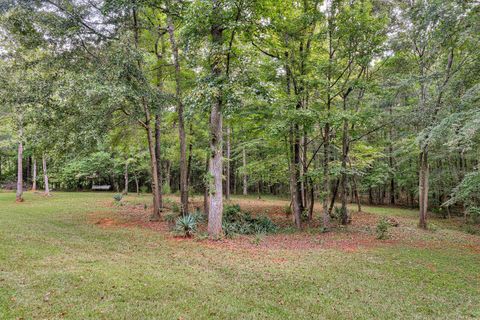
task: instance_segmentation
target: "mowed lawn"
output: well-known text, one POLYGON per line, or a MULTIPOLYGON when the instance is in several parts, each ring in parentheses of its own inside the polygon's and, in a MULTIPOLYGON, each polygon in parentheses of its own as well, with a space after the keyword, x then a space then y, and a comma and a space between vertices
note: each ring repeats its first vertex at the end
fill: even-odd
MULTIPOLYGON (((211 244, 207 241, 197 241, 176 239, 156 231, 138 227, 120 227, 104 228, 91 222, 91 213, 115 214, 116 208, 109 205, 112 201, 112 193, 57 193, 49 198, 30 193, 26 194, 24 203, 16 204, 14 193, 0 193, 0 319, 463 319, 480 318, 480 255, 478 251, 451 245, 448 241, 440 248, 400 245, 386 245, 350 252, 335 249, 281 250, 238 250, 211 244)), ((457 231, 451 231, 453 243, 457 231)))

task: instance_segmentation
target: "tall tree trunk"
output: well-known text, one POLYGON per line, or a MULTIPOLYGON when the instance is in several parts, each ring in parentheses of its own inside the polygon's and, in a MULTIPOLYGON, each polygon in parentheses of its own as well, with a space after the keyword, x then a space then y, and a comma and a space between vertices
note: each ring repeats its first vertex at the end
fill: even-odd
POLYGON ((186 140, 184 120, 183 109, 183 104, 181 94, 180 63, 178 49, 174 33, 174 26, 173 19, 169 13, 167 16, 168 31, 174 60, 176 89, 176 96, 178 120, 178 125, 180 145, 180 188, 181 206, 180 210, 182 215, 186 215, 188 212, 188 183, 187 174, 186 147, 186 140))
POLYGON ((204 188, 204 200, 203 198, 204 204, 204 214, 208 215, 209 213, 209 180, 207 179, 207 175, 209 172, 209 166, 210 154, 208 153, 206 154, 205 169, 204 188))
POLYGON ((419 216, 419 227, 425 229, 427 228, 427 221, 428 199, 428 180, 429 176, 428 157, 428 147, 422 147, 422 151, 420 155, 420 161, 419 184, 419 216))
POLYGON ((148 144, 150 157, 150 165, 152 172, 152 180, 151 185, 153 196, 153 210, 152 214, 150 218, 151 221, 160 221, 161 203, 161 199, 159 187, 158 174, 158 165, 156 156, 154 139, 152 130, 149 124, 146 128, 148 144))
MULTIPOLYGON (((153 210, 152 214, 150 218, 151 221, 156 221, 160 220, 161 201, 161 197, 159 185, 158 172, 158 164, 155 149, 154 133, 151 127, 152 118, 149 107, 147 101, 145 97, 141 97, 141 102, 145 118, 145 122, 139 121, 146 131, 149 151, 152 181, 153 205, 153 210)), ((136 8, 133 8, 132 11, 133 24, 134 42, 135 48, 138 49, 139 47, 139 29, 137 13, 136 8)), ((138 59, 137 64, 140 70, 142 68, 142 63, 141 59, 138 59)))
POLYGON ((290 145, 290 163, 289 167, 290 175, 290 189, 292 205, 294 222, 297 228, 301 229, 301 219, 302 209, 301 190, 301 186, 298 180, 297 172, 299 171, 299 167, 297 165, 297 161, 296 157, 299 155, 298 150, 295 149, 299 146, 294 142, 296 141, 295 134, 295 126, 291 127, 289 143, 290 145))
POLYGON ((225 197, 228 201, 230 198, 230 183, 231 185, 230 178, 230 161, 231 155, 230 134, 231 134, 229 125, 227 125, 226 130, 226 175, 225 173, 226 179, 225 197))
POLYGON ((163 180, 161 164, 161 118, 157 113, 155 116, 155 153, 157 173, 157 186, 156 190, 158 190, 158 203, 159 211, 163 211, 163 202, 162 187, 163 189, 162 180, 163 180))
POLYGON ((45 154, 43 154, 42 159, 43 168, 44 182, 44 195, 46 196, 50 196, 50 192, 48 176, 47 171, 47 163, 45 154))
POLYGON ((128 194, 129 175, 128 174, 128 162, 127 160, 125 164, 124 181, 124 190, 123 194, 126 195, 128 194))
POLYGON ((137 195, 140 195, 139 182, 138 177, 136 172, 134 175, 134 178, 136 187, 136 191, 137 195))
POLYGON ((31 156, 28 156, 26 160, 27 160, 25 171, 25 173, 24 177, 26 177, 26 184, 29 185, 31 177, 31 165, 32 161, 31 156))
POLYGON ((330 151, 329 153, 330 145, 330 132, 329 123, 326 123, 324 129, 323 160, 323 191, 324 195, 323 202, 323 229, 328 230, 330 222, 330 217, 328 205, 330 192, 329 191, 330 180, 329 173, 329 163, 330 151))
POLYGON ((33 170, 32 183, 32 191, 35 192, 37 191, 37 169, 36 158, 33 158, 33 165, 32 172, 33 170))
MULTIPOLYGON (((210 185, 210 200, 208 226, 208 233, 213 238, 217 238, 222 235, 223 196, 222 175, 223 171, 222 158, 223 154, 222 149, 223 141, 222 118, 222 105, 223 103, 221 93, 217 92, 211 109, 210 120, 210 177, 213 181, 210 185)), ((211 27, 212 47, 211 68, 212 76, 213 80, 220 80, 222 73, 221 53, 220 49, 223 42, 223 27, 217 23, 218 17, 214 21, 211 27)), ((213 0, 215 15, 218 15, 220 8, 220 4, 217 0, 213 0)))
POLYGON ((243 186, 243 194, 245 197, 248 193, 248 185, 246 169, 247 164, 246 155, 246 151, 244 146, 243 149, 243 186))
POLYGON ((22 202, 23 200, 23 141, 22 143, 23 135, 23 129, 22 125, 20 125, 19 134, 19 139, 17 155, 17 183, 16 198, 16 202, 22 202))
POLYGON ((342 179, 336 179, 334 183, 332 194, 332 196, 330 200, 330 203, 328 211, 329 216, 333 215, 332 214, 332 213, 336 198, 337 198, 338 191, 340 184, 340 180, 342 179))
POLYGON ((341 221, 342 225, 346 225, 349 221, 348 211, 347 206, 347 189, 348 181, 347 168, 348 146, 349 142, 348 141, 348 121, 344 120, 343 130, 342 145, 342 160, 341 165, 342 169, 341 178, 341 221))

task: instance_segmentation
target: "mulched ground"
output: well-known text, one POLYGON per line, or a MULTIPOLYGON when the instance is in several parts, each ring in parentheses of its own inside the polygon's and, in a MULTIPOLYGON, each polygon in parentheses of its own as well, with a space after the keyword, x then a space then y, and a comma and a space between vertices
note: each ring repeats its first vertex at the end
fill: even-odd
MULTIPOLYGON (((171 232, 172 224, 165 221, 153 222, 149 221, 150 211, 144 204, 134 204, 129 202, 127 197, 122 206, 115 206, 112 201, 104 204, 112 208, 112 213, 92 213, 89 217, 89 222, 103 228, 141 227, 160 232, 170 241, 195 241, 202 245, 210 247, 219 247, 232 250, 245 250, 249 251, 268 250, 319 250, 332 249, 347 252, 354 252, 381 246, 400 246, 404 245, 422 248, 440 249, 445 246, 445 241, 449 241, 449 247, 453 246, 480 254, 480 242, 478 236, 443 229, 436 232, 419 230, 416 226, 416 220, 410 218, 394 217, 399 226, 389 228, 389 240, 377 240, 375 230, 380 216, 364 212, 355 212, 352 216, 352 223, 346 227, 341 226, 332 220, 332 231, 321 234, 317 218, 309 225, 305 225, 303 231, 297 231, 291 228, 277 234, 256 236, 238 236, 231 239, 227 238, 216 241, 212 241, 200 236, 192 239, 178 238, 171 232)), ((278 225, 284 228, 293 225, 291 218, 285 215, 285 207, 289 202, 281 200, 241 199, 234 201, 245 211, 250 212, 254 215, 267 215, 278 225)), ((169 197, 164 214, 170 213, 169 204, 173 201, 178 201, 177 197, 169 197)), ((201 199, 193 199, 192 207, 202 208, 201 199)), ((205 225, 199 227, 199 235, 205 234, 205 225)))

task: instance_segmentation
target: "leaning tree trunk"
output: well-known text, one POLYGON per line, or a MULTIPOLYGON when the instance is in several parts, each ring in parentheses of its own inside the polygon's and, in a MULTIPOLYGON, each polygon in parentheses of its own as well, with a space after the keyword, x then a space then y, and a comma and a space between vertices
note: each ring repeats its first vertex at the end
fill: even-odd
MULTIPOLYGON (((148 144, 150 157, 150 164, 152 172, 152 182, 151 184, 153 196, 153 212, 150 218, 151 221, 160 221, 161 200, 158 177, 158 167, 156 155, 155 150, 155 146, 152 129, 150 128, 149 121, 147 121, 147 128, 146 126, 148 144)), ((145 109, 148 115, 150 113, 145 109)))
POLYGON ((47 163, 45 154, 44 153, 42 157, 42 161, 44 180, 44 195, 46 196, 50 196, 50 191, 48 178, 47 169, 47 163))
POLYGON ((427 221, 428 199, 428 180, 429 176, 428 155, 428 146, 424 146, 420 155, 420 161, 419 184, 419 205, 420 209, 419 216, 419 227, 425 229, 427 228, 427 221))
POLYGON ((169 34, 171 46, 173 54, 173 58, 175 69, 176 95, 178 121, 178 125, 180 145, 180 180, 181 214, 185 216, 188 212, 188 187, 186 151, 186 139, 183 110, 183 105, 181 95, 180 63, 178 49, 174 33, 174 24, 171 15, 167 15, 168 32, 169 34))
POLYGON ((16 200, 18 202, 22 202, 23 200, 23 144, 21 140, 23 135, 23 130, 24 129, 20 128, 20 140, 18 146, 18 152, 17 157, 18 155, 17 166, 18 164, 17 171, 17 181, 16 200))
POLYGON ((36 158, 33 158, 33 165, 32 172, 33 170, 32 183, 32 190, 34 193, 37 189, 37 169, 36 158))

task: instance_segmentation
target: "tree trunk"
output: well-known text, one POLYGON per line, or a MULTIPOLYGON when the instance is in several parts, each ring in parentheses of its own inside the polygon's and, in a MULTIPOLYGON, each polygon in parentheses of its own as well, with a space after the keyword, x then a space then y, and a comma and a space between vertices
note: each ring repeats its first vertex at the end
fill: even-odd
POLYGON ((330 204, 328 209, 328 213, 330 217, 332 214, 332 213, 336 198, 337 198, 338 191, 340 184, 340 179, 336 179, 332 194, 332 196, 330 200, 330 204))
POLYGON ((188 183, 187 174, 186 147, 186 140, 184 120, 183 109, 183 104, 181 94, 180 63, 178 49, 174 33, 174 25, 172 17, 168 13, 167 17, 168 31, 174 60, 176 89, 176 96, 178 120, 178 125, 180 145, 180 191, 181 203, 180 210, 182 215, 188 214, 188 183))
MULTIPOLYGON (((347 186, 348 182, 347 167, 348 152, 349 147, 348 134, 348 122, 345 118, 343 126, 342 149, 342 159, 341 166, 342 170, 341 175, 341 222, 343 226, 349 223, 349 219, 347 205, 347 186)), ((346 111, 346 97, 344 100, 344 111, 346 111)))
POLYGON ((245 197, 248 193, 248 185, 246 169, 247 164, 246 155, 246 151, 244 146, 243 149, 243 171, 244 169, 243 176, 243 194, 245 197))
POLYGON ((420 206, 419 215, 419 227, 423 229, 427 229, 427 221, 428 199, 428 180, 429 176, 428 157, 428 147, 422 147, 422 151, 420 154, 420 161, 419 184, 419 208, 420 206))
POLYGON ((21 126, 19 132, 20 140, 18 145, 17 162, 17 183, 16 198, 16 202, 22 202, 23 200, 23 144, 22 140, 23 136, 23 129, 21 126))
POLYGON ((47 163, 45 154, 43 154, 42 159, 43 166, 44 184, 44 195, 46 196, 50 196, 50 191, 48 178, 47 169, 47 163))
POLYGON ((150 218, 151 221, 159 221, 160 219, 161 201, 161 197, 159 188, 158 173, 158 165, 156 156, 154 139, 152 130, 149 125, 146 128, 147 137, 150 157, 150 164, 152 172, 152 180, 151 185, 153 196, 153 210, 152 214, 150 218))
POLYGON ((230 134, 230 126, 227 126, 226 129, 226 175, 225 173, 226 179, 225 197, 228 201, 230 198, 230 159, 231 155, 230 134))
MULTIPOLYGON (((217 92, 211 109, 210 120, 210 178, 213 180, 209 187, 210 198, 208 228, 208 232, 211 238, 219 238, 222 234, 223 195, 222 189, 222 158, 223 154, 222 150, 223 146, 222 115, 222 105, 223 103, 221 93, 217 92)), ((219 81, 222 75, 221 50, 223 40, 223 27, 217 23, 218 16, 211 27, 212 45, 213 52, 211 58, 211 68, 213 81, 219 81)), ((217 0, 213 0, 215 16, 218 14, 220 4, 217 0)))
POLYGON ((296 149, 297 146, 295 142, 295 126, 291 127, 289 143, 290 145, 290 163, 289 167, 290 175, 290 189, 292 205, 294 222, 297 228, 301 229, 301 216, 302 212, 301 193, 301 187, 299 183, 298 178, 297 172, 299 169, 296 163, 297 163, 296 158, 299 154, 296 149))
POLYGON ((137 195, 140 195, 139 182, 137 174, 135 172, 134 179, 135 179, 136 191, 137 195))
POLYGON ((32 183, 32 191, 35 192, 36 192, 37 188, 37 169, 36 158, 33 158, 33 165, 32 172, 33 170, 32 183))
POLYGON ((161 118, 157 113, 155 116, 155 153, 157 173, 157 181, 158 199, 158 206, 160 211, 164 210, 163 209, 163 202, 162 187, 163 189, 162 180, 163 180, 161 164, 161 118))
POLYGON ((124 190, 123 194, 126 195, 128 194, 129 175, 128 174, 128 160, 125 164, 124 181, 125 179, 124 186, 124 190))
POLYGON ((209 182, 207 178, 207 174, 209 173, 209 164, 210 156, 208 152, 206 156, 205 166, 205 170, 204 187, 204 200, 203 198, 204 204, 204 214, 208 215, 209 213, 209 182))

